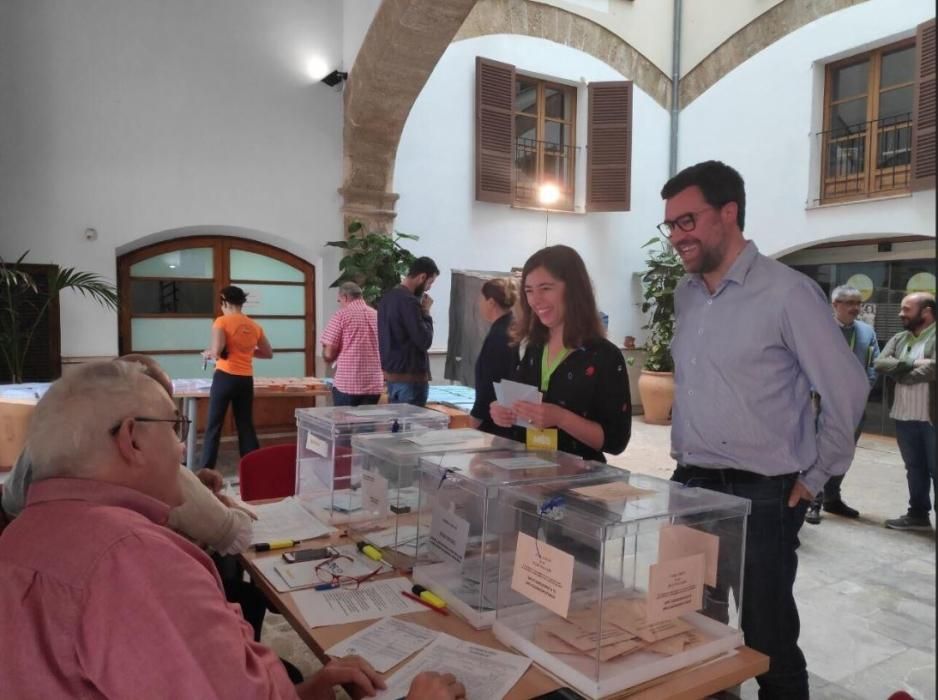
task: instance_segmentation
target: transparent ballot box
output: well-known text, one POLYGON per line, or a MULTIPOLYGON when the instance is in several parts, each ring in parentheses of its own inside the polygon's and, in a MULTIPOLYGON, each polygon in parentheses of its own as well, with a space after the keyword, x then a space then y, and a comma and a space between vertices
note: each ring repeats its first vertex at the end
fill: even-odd
POLYGON ((555 451, 537 451, 518 453, 500 451, 496 452, 422 457, 420 463, 420 498, 419 541, 425 549, 413 568, 413 579, 446 601, 450 609, 478 629, 491 627, 495 619, 498 574, 498 546, 500 537, 517 532, 519 524, 515 510, 500 507, 497 498, 499 488, 507 485, 562 480, 568 484, 590 476, 628 473, 598 462, 586 461, 577 456, 555 451))
POLYGON ((296 409, 295 414, 297 425, 296 474, 296 494, 304 505, 319 517, 334 522, 344 522, 356 516, 356 512, 347 510, 349 502, 348 492, 360 486, 360 474, 352 464, 352 435, 368 433, 410 432, 419 429, 445 429, 448 425, 449 418, 440 412, 407 404, 387 404, 352 407, 334 406, 296 409))
POLYGON ((518 531, 500 534, 497 613, 493 631, 498 639, 522 653, 584 695, 595 699, 614 694, 668 673, 725 654, 742 644, 738 611, 742 600, 744 547, 749 501, 644 475, 631 474, 615 476, 606 474, 571 484, 565 480, 507 486, 499 489, 499 505, 513 512, 518 531))
POLYGON ((496 451, 511 455, 525 450, 524 444, 469 428, 446 430, 416 430, 408 433, 357 435, 352 437, 353 459, 353 472, 361 474, 361 490, 347 493, 351 508, 360 508, 361 515, 349 521, 348 536, 358 542, 364 541, 383 550, 390 562, 401 569, 410 569, 423 548, 418 539, 419 502, 417 476, 420 459, 428 457, 437 461, 447 455, 496 451))

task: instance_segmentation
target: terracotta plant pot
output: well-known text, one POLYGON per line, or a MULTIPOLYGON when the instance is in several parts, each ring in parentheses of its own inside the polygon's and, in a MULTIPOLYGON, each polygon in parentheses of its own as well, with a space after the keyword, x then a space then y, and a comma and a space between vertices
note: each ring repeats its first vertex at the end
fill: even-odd
POLYGON ((674 377, 672 372, 658 372, 642 369, 638 384, 644 413, 643 418, 644 422, 657 425, 669 425, 671 421, 671 410, 674 392, 674 377))

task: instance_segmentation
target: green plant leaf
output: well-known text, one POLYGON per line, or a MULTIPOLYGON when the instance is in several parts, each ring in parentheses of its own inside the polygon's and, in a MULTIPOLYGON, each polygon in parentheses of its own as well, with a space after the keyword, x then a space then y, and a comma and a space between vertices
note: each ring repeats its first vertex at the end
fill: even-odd
POLYGON ((327 246, 340 248, 345 249, 349 249, 349 242, 344 240, 342 241, 330 241, 324 244, 327 246))
POLYGON ((347 231, 350 235, 356 233, 361 230, 362 230, 363 226, 361 222, 357 220, 350 222, 347 231))

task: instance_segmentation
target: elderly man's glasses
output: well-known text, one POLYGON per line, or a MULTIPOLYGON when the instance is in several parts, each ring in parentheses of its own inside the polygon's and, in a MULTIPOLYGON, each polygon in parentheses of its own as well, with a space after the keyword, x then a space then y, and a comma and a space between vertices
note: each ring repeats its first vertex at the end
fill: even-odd
POLYGON ((317 576, 324 586, 330 586, 336 588, 350 588, 357 589, 360 584, 370 579, 382 571, 381 565, 370 573, 359 576, 350 576, 344 573, 342 563, 351 564, 355 561, 347 555, 335 555, 317 565, 314 570, 317 576))
MULTIPOLYGON (((133 416, 133 420, 140 422, 165 422, 174 424, 174 430, 178 439, 182 442, 186 441, 191 423, 189 418, 181 416, 171 419, 162 419, 149 417, 133 416)), ((125 418, 110 429, 110 435, 116 436, 125 418)))
POLYGON ((667 220, 657 225, 657 228, 662 235, 667 238, 671 238, 676 227, 684 232, 691 232, 696 228, 697 222, 697 216, 701 213, 710 209, 716 209, 716 207, 709 206, 699 210, 683 214, 675 219, 668 221, 667 220))

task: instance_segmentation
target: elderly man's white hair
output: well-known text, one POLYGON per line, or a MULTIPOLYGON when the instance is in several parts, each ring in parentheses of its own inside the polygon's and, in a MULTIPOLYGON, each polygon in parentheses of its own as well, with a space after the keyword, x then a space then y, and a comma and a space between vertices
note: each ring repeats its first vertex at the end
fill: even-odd
POLYGON ((862 298, 861 292, 853 286, 845 285, 841 285, 834 288, 831 293, 831 301, 836 302, 846 298, 862 298))
POLYGON ((145 374, 140 363, 106 361, 85 364, 53 384, 37 405, 31 419, 27 435, 27 449, 32 460, 34 481, 59 476, 89 477, 93 475, 99 460, 115 449, 108 433, 111 428, 127 417, 149 413, 160 396, 166 396, 159 384, 145 374))

